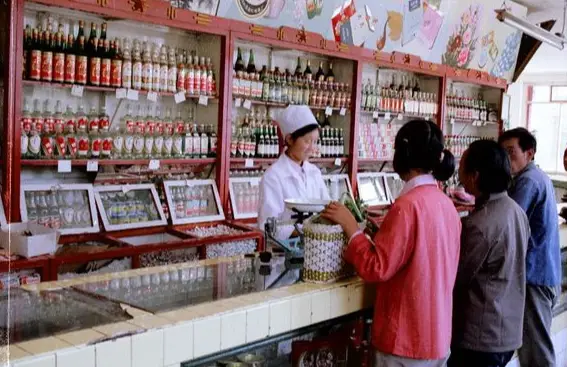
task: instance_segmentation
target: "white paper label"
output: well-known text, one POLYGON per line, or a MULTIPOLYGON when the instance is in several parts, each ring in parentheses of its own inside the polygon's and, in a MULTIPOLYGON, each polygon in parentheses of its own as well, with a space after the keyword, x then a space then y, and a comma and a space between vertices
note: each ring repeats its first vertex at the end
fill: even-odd
POLYGON ((245 162, 245 168, 252 168, 254 165, 254 160, 252 159, 246 159, 245 162))
POLYGON ((149 161, 149 169, 151 170, 155 170, 159 169, 160 165, 160 160, 157 160, 153 159, 149 161))
POLYGON ((386 114, 385 112, 385 117, 383 118, 387 119, 390 119, 391 118, 391 114, 392 113, 388 112, 386 114))
POLYGON ((71 91, 71 95, 77 97, 83 97, 84 87, 85 86, 79 85, 73 85, 71 91))
POLYGON ((259 180, 252 180, 254 181, 250 181, 250 185, 251 187, 255 187, 259 186, 259 180))
POLYGON ((374 119, 378 119, 379 118, 379 114, 378 111, 374 111, 373 113, 373 117, 374 119))
POLYGON ((186 186, 192 186, 194 185, 192 180, 186 180, 186 186))
POLYGON ((346 114, 346 107, 345 109, 344 107, 340 109, 340 114, 341 116, 345 116, 346 114))
POLYGON ((199 98, 199 102, 197 102, 201 105, 206 106, 208 105, 208 96, 201 95, 199 98))
POLYGON ((403 114, 398 114, 397 119, 399 120, 403 120, 403 114))
POLYGON ((337 165, 339 168, 342 164, 342 162, 341 158, 336 158, 334 163, 336 167, 337 165))
POLYGON ((175 103, 178 104, 184 102, 186 100, 185 96, 185 92, 179 92, 174 95, 174 97, 175 103))
POLYGON ((242 105, 242 99, 240 98, 236 98, 235 101, 235 107, 241 107, 242 105))
POLYGON ((127 90, 124 88, 120 88, 116 89, 116 98, 119 99, 123 99, 127 97, 127 90))
POLYGON ((70 160, 59 160, 58 163, 58 172, 61 173, 70 173, 72 170, 72 165, 70 160))
POLYGON ((127 92, 127 99, 130 100, 134 101, 138 101, 139 97, 139 92, 136 90, 129 89, 127 92))
POLYGON ((153 92, 148 92, 147 96, 147 100, 153 102, 157 102, 157 98, 158 96, 157 92, 155 92, 151 91, 153 92))
POLYGON ((98 160, 90 160, 88 161, 87 162, 87 172, 98 172, 98 160))
POLYGON ((327 106, 325 110, 325 115, 327 116, 331 116, 333 111, 332 107, 327 106))
POLYGON ((129 185, 123 185, 122 187, 122 191, 123 193, 127 193, 130 189, 129 190, 129 185))
POLYGON ((249 100, 245 100, 243 104, 243 107, 246 109, 250 110, 252 105, 251 101, 249 100))
POLYGON ((455 122, 455 119, 453 118, 451 118, 450 123, 452 126, 455 122))

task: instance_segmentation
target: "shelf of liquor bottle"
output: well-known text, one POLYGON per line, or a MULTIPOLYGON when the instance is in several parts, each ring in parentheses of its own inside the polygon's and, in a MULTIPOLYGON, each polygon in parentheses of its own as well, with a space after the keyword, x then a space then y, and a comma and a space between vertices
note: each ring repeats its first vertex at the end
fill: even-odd
POLYGON ((485 126, 498 126, 498 122, 494 121, 485 121, 473 119, 466 118, 452 117, 446 117, 446 120, 451 124, 457 123, 464 124, 471 124, 474 126, 482 127, 485 126))
POLYGON ((386 119, 391 118, 396 119, 394 118, 403 119, 419 119, 432 120, 436 119, 436 115, 415 114, 402 112, 396 112, 378 111, 362 110, 360 114, 367 115, 373 115, 374 118, 384 118, 386 119))
MULTIPOLYGON (((66 88, 71 89, 75 86, 82 87, 83 91, 85 91, 115 93, 119 88, 110 87, 104 86, 82 85, 74 84, 64 84, 48 82, 29 80, 23 80, 23 85, 27 86, 49 88, 66 88)), ((199 99, 202 97, 207 97, 208 102, 218 101, 218 96, 198 95, 193 95, 185 94, 185 99, 199 99)), ((172 97, 176 95, 176 93, 168 92, 154 92, 159 96, 170 96, 172 97)), ((151 92, 144 90, 136 90, 138 95, 147 95, 151 92)), ((123 89, 126 93, 122 98, 130 99, 128 92, 128 90, 123 89)))
POLYGON ((230 161, 233 164, 247 164, 247 163, 252 165, 259 164, 270 164, 274 163, 277 159, 278 158, 256 158, 252 157, 248 158, 242 158, 234 157, 236 158, 231 158, 230 161))
MULTIPOLYGON (((101 160, 93 159, 75 159, 71 160, 71 166, 87 166, 91 162, 96 161, 100 165, 150 165, 150 162, 155 161, 159 162, 159 166, 166 165, 197 165, 214 164, 217 160, 214 158, 167 158, 162 159, 157 158, 153 159, 99 159, 101 160)), ((57 166, 61 160, 53 159, 21 159, 21 166, 57 166)))
MULTIPOLYGON (((237 103, 238 107, 247 108, 246 103, 248 100, 251 105, 260 106, 272 107, 279 108, 285 108, 293 104, 279 102, 275 102, 267 101, 252 99, 246 99, 243 97, 236 97, 236 99, 241 99, 241 104, 237 103)), ((340 107, 332 107, 313 105, 309 105, 308 107, 313 110, 325 110, 329 108, 333 111, 340 111, 344 108, 345 112, 349 110, 348 108, 340 107)))

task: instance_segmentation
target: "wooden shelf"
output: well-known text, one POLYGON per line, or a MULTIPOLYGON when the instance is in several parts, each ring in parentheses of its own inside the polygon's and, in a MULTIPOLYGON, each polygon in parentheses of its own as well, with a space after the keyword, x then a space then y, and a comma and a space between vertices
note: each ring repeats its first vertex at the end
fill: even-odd
POLYGON ((472 124, 476 122, 480 122, 484 124, 485 125, 476 125, 474 126, 481 127, 487 127, 491 126, 498 127, 499 123, 494 121, 483 121, 471 119, 460 118, 450 117, 446 117, 446 121, 459 123, 464 124, 472 124))
MULTIPOLYGON (((26 86, 39 87, 48 88, 71 89, 74 85, 38 81, 28 80, 23 80, 23 85, 26 86)), ((117 88, 111 87, 85 85, 83 85, 84 91, 100 92, 111 93, 116 93, 117 88)), ((156 92, 158 96, 165 97, 172 97, 177 93, 167 92, 156 92)), ((188 99, 199 99, 202 95, 186 95, 185 98, 188 99)), ((208 101, 218 101, 218 97, 214 96, 208 96, 208 101)), ((147 95, 149 91, 142 90, 138 90, 138 95, 147 95)))
MULTIPOLYGON (((247 159, 251 159, 255 165, 257 163, 263 164, 261 163, 266 163, 270 164, 274 163, 279 158, 231 158, 231 163, 238 164, 245 164, 247 159)), ((343 163, 347 161, 347 157, 335 158, 310 158, 308 162, 315 164, 331 164, 336 162, 337 158, 343 163)))
MULTIPOLYGON (((160 163, 160 165, 190 165, 213 164, 217 161, 215 158, 190 159, 178 158, 168 158, 162 159, 156 158, 160 163)), ((98 161, 98 165, 149 165, 150 159, 102 159, 98 161)), ((21 159, 21 165, 24 166, 34 167, 49 166, 57 166, 59 161, 55 159, 21 159)), ((88 161, 97 161, 96 159, 86 160, 78 159, 80 160, 71 160, 72 166, 87 166, 88 161)))
MULTIPOLYGON (((392 112, 377 111, 378 113, 379 118, 384 118, 388 112, 389 114, 390 112, 390 118, 395 119, 399 116, 397 115, 402 115, 403 120, 404 119, 424 119, 435 120, 437 116, 435 115, 427 116, 429 115, 410 114, 406 113, 392 112)), ((360 112, 363 115, 373 115, 375 111, 370 111, 364 110, 360 112)))

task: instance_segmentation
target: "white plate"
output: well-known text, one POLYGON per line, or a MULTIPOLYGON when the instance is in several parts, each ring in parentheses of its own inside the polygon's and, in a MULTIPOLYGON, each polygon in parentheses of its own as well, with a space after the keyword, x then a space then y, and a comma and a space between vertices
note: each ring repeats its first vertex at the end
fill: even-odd
POLYGON ((284 201, 287 209, 295 209, 300 212, 307 213, 318 213, 324 210, 324 209, 330 202, 330 200, 314 199, 288 199, 284 201))

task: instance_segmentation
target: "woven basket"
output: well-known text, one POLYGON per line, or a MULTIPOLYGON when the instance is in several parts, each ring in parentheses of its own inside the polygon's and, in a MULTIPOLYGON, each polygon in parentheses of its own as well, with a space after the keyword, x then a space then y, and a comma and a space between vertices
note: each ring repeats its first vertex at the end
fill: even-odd
POLYGON ((315 224, 307 221, 303 227, 304 235, 304 265, 302 277, 305 282, 318 283, 331 283, 353 274, 352 267, 347 264, 343 258, 343 254, 347 247, 347 239, 340 225, 333 225, 315 224))

